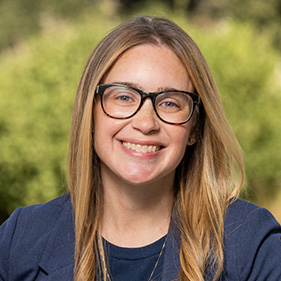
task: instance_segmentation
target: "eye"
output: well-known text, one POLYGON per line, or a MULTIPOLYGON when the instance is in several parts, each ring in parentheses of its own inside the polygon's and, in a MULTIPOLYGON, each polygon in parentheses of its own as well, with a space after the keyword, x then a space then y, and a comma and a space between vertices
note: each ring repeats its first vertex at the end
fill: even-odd
POLYGON ((187 95, 182 93, 176 92, 167 92, 160 94, 157 98, 157 104, 156 102, 157 108, 160 112, 161 111, 168 113, 172 113, 181 112, 188 110, 192 104, 192 102, 191 98, 187 95))
POLYGON ((134 90, 121 87, 112 87, 108 88, 104 95, 104 102, 107 103, 111 103, 112 105, 121 106, 135 106, 135 104, 138 104, 140 99, 140 95, 136 92, 134 90))
POLYGON ((118 96, 115 98, 121 101, 123 101, 130 102, 128 101, 132 100, 132 98, 128 96, 124 95, 120 95, 122 96, 118 96))
POLYGON ((162 111, 170 111, 172 112, 179 111, 181 110, 183 105, 182 104, 180 101, 174 98, 165 98, 163 99, 157 103, 157 108, 162 111))
POLYGON ((131 103, 135 102, 135 97, 129 93, 116 93, 114 97, 114 99, 118 102, 131 103))
POLYGON ((163 103, 159 105, 162 106, 164 106, 168 108, 178 107, 179 106, 175 103, 171 101, 163 101, 165 102, 161 102, 163 103))

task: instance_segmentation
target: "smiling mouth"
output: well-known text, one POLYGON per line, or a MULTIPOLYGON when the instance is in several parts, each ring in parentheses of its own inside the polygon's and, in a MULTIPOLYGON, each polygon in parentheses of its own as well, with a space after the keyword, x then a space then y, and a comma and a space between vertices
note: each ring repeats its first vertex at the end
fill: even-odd
POLYGON ((133 143, 125 142, 123 140, 122 145, 128 149, 143 153, 154 152, 159 151, 161 148, 161 146, 153 145, 142 145, 133 143))

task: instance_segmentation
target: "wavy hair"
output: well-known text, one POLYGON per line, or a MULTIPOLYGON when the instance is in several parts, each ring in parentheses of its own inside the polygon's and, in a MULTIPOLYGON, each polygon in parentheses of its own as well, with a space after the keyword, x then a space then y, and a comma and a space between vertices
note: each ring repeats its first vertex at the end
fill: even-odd
POLYGON ((186 154, 177 168, 174 188, 175 193, 173 214, 181 235, 181 244, 180 257, 181 269, 179 275, 179 281, 192 280, 203 281, 207 273, 211 270, 215 272, 213 280, 217 279, 223 269, 224 256, 223 251, 224 225, 224 218, 227 207, 238 195, 244 176, 244 170, 240 147, 226 119, 222 105, 215 82, 208 66, 198 47, 184 30, 168 19, 144 16, 135 18, 119 26, 107 35, 97 46, 93 51, 87 63, 80 81, 74 106, 69 151, 69 182, 75 220, 75 281, 86 281, 93 280, 101 271, 107 280, 105 258, 100 230, 103 205, 103 190, 100 172, 99 161, 93 145, 93 104, 96 87, 113 64, 124 52, 134 46, 143 44, 164 45, 173 51, 185 66, 195 88, 200 97, 202 104, 197 114, 195 129, 197 143, 187 149, 186 154))

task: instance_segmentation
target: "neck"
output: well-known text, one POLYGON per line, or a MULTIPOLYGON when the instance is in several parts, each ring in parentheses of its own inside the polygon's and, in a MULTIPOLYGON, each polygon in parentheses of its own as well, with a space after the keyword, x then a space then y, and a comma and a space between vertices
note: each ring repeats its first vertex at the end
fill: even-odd
POLYGON ((125 247, 141 247, 152 243, 167 234, 169 226, 174 197, 173 188, 174 177, 170 175, 169 177, 160 180, 156 182, 139 185, 132 185, 113 178, 103 178, 104 196, 104 206, 102 224, 102 236, 108 241, 118 246, 125 247))

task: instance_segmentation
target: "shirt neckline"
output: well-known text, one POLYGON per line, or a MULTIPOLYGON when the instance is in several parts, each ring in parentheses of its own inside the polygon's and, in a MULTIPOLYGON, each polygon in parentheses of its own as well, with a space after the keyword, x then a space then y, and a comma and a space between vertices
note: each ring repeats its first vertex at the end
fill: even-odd
POLYGON ((157 254, 161 251, 162 247, 167 235, 164 236, 158 240, 148 245, 141 247, 132 248, 126 247, 120 247, 113 244, 109 242, 103 238, 104 248, 107 254, 108 255, 113 258, 123 259, 130 260, 135 260, 147 258, 153 256, 157 254))

